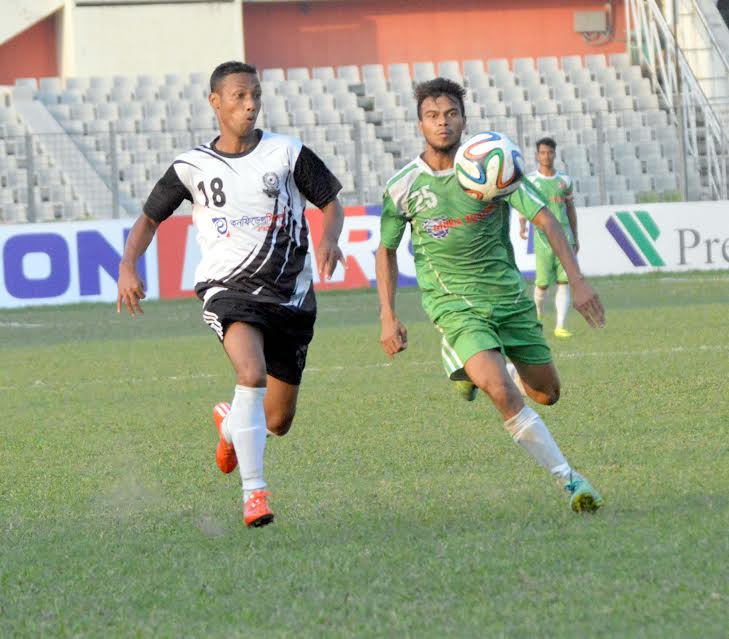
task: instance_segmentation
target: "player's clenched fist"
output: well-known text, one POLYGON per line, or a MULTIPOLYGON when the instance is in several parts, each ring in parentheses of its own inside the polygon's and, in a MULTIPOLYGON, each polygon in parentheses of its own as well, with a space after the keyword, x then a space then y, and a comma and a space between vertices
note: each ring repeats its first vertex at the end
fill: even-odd
POLYGON ((387 355, 392 359, 396 353, 403 351, 407 348, 408 343, 407 338, 407 329, 398 319, 391 320, 383 320, 380 341, 381 346, 387 355))

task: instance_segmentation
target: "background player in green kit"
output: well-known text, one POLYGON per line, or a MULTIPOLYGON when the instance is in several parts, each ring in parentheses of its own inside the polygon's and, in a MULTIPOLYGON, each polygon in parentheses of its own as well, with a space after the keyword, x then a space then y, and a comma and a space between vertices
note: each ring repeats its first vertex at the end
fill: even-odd
MULTIPOLYGON (((565 235, 575 254, 579 248, 577 237, 577 223, 573 197, 573 186, 571 178, 555 169, 556 142, 552 138, 546 137, 536 141, 536 158, 539 165, 537 170, 527 175, 527 179, 537 187, 547 201, 549 209, 562 226, 565 235)), ((542 319, 544 312, 544 303, 547 289, 551 284, 556 283, 555 304, 557 317, 554 335, 561 338, 571 337, 572 333, 566 329, 565 323, 570 304, 570 291, 566 272, 551 246, 547 237, 539 228, 535 227, 534 244, 536 267, 534 298, 538 319, 542 319)), ((527 239, 527 219, 521 215, 520 220, 522 239, 527 239)))
POLYGON ((604 311, 596 293, 583 278, 564 233, 537 190, 526 179, 506 201, 480 202, 466 195, 457 182, 452 163, 465 125, 463 87, 449 80, 438 78, 415 87, 420 130, 425 140, 425 150, 390 180, 384 194, 381 224, 381 242, 376 255, 376 276, 381 309, 381 345, 390 358, 407 347, 407 330, 395 314, 395 293, 398 273, 396 251, 408 223, 411 227, 417 279, 424 309, 442 335, 442 361, 451 380, 469 380, 485 392, 502 415, 505 428, 519 444, 567 490, 574 511, 595 511, 603 500, 584 477, 572 470, 539 415, 523 402, 523 393, 542 404, 551 405, 559 399, 559 379, 524 281, 516 267, 508 227, 510 205, 516 208, 544 232, 568 273, 576 306, 592 327, 604 325, 604 311), (506 356, 514 363, 507 369, 506 356))

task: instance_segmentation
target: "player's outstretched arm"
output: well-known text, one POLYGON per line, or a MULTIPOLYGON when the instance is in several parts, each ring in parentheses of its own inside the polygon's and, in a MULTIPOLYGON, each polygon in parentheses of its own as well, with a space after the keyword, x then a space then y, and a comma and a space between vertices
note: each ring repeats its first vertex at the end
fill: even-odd
POLYGON ((122 303, 132 317, 136 317, 136 312, 143 314, 139 301, 145 298, 144 283, 139 277, 136 270, 136 262, 144 253, 154 237, 158 224, 143 213, 136 221, 131 230, 127 239, 122 259, 119 266, 117 309, 117 313, 121 313, 122 303))
POLYGON ((376 277, 378 293, 380 304, 380 312, 381 330, 380 343, 386 354, 392 359, 396 353, 403 351, 407 348, 407 329, 399 320, 395 313, 395 294, 398 276, 398 270, 396 250, 380 245, 376 252, 376 277))
POLYGON ((321 208, 323 215, 323 231, 321 239, 315 252, 318 272, 321 280, 330 279, 339 261, 345 269, 346 265, 342 252, 337 244, 343 227, 344 213, 340 201, 336 198, 321 208))
POLYGON ((573 305, 592 327, 602 327, 605 323, 604 309, 598 295, 584 278, 579 268, 575 255, 570 247, 561 225, 546 207, 539 211, 532 221, 546 236, 554 252, 560 261, 566 273, 572 289, 573 305))

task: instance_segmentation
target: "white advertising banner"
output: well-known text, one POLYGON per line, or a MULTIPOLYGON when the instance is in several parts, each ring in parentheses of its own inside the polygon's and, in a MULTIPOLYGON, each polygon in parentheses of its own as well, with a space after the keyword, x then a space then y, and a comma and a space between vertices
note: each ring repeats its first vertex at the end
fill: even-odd
MULTIPOLYGON (((124 244, 134 219, 117 220, 0 226, 0 308, 6 308, 31 305, 110 301, 116 300, 116 278, 124 244)), ((156 243, 152 242, 146 254, 139 262, 138 268, 147 288, 147 297, 153 299, 159 296, 156 243)))
POLYGON ((656 270, 671 271, 729 269, 729 201, 724 201, 643 204, 621 206, 595 207, 578 210, 578 223, 580 247, 579 256, 580 265, 586 275, 599 275, 637 273, 656 270))
MULTIPOLYGON (((577 211, 580 244, 579 259, 583 272, 589 276, 666 271, 729 269, 729 201, 616 206, 584 208, 577 211)), ((0 308, 45 304, 62 304, 89 301, 113 302, 116 298, 115 280, 125 240, 134 219, 108 221, 0 226, 0 308)), ((193 295, 192 271, 200 257, 190 216, 176 216, 161 225, 156 238, 139 264, 139 270, 147 286, 147 299, 169 299, 193 295)), ((329 283, 317 282, 317 289, 370 287, 375 283, 374 253, 379 243, 379 206, 349 207, 340 243, 348 265, 346 272, 340 265, 329 283)), ((514 214, 511 221, 511 235, 518 266, 528 279, 534 275, 533 229, 527 241, 520 238, 518 216, 514 214)), ((406 235, 398 254, 401 286, 415 285, 414 266, 406 235)), ((314 247, 321 235, 321 214, 317 211, 307 211, 314 247)))

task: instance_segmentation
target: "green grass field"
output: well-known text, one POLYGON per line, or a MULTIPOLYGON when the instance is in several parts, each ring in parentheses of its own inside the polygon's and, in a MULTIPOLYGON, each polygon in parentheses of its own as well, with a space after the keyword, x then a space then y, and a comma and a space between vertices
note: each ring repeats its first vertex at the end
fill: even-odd
POLYGON ((0 637, 661 637, 727 637, 729 623, 729 273, 595 279, 607 309, 608 327, 594 332, 573 312, 574 339, 552 344, 564 387, 559 404, 539 410, 571 463, 588 475, 606 498, 606 507, 593 517, 571 513, 566 498, 508 436, 485 396, 470 404, 456 398, 440 368, 438 336, 423 316, 415 290, 400 291, 397 306, 410 331, 410 349, 390 364, 379 349, 376 294, 372 291, 320 294, 320 317, 302 388, 297 420, 289 436, 268 442, 266 465, 277 519, 273 526, 250 531, 241 524, 239 476, 222 476, 214 465, 213 404, 232 396, 233 374, 212 332, 201 321, 198 301, 148 302, 144 318, 135 321, 102 304, 6 311, 0 315, 0 637))

